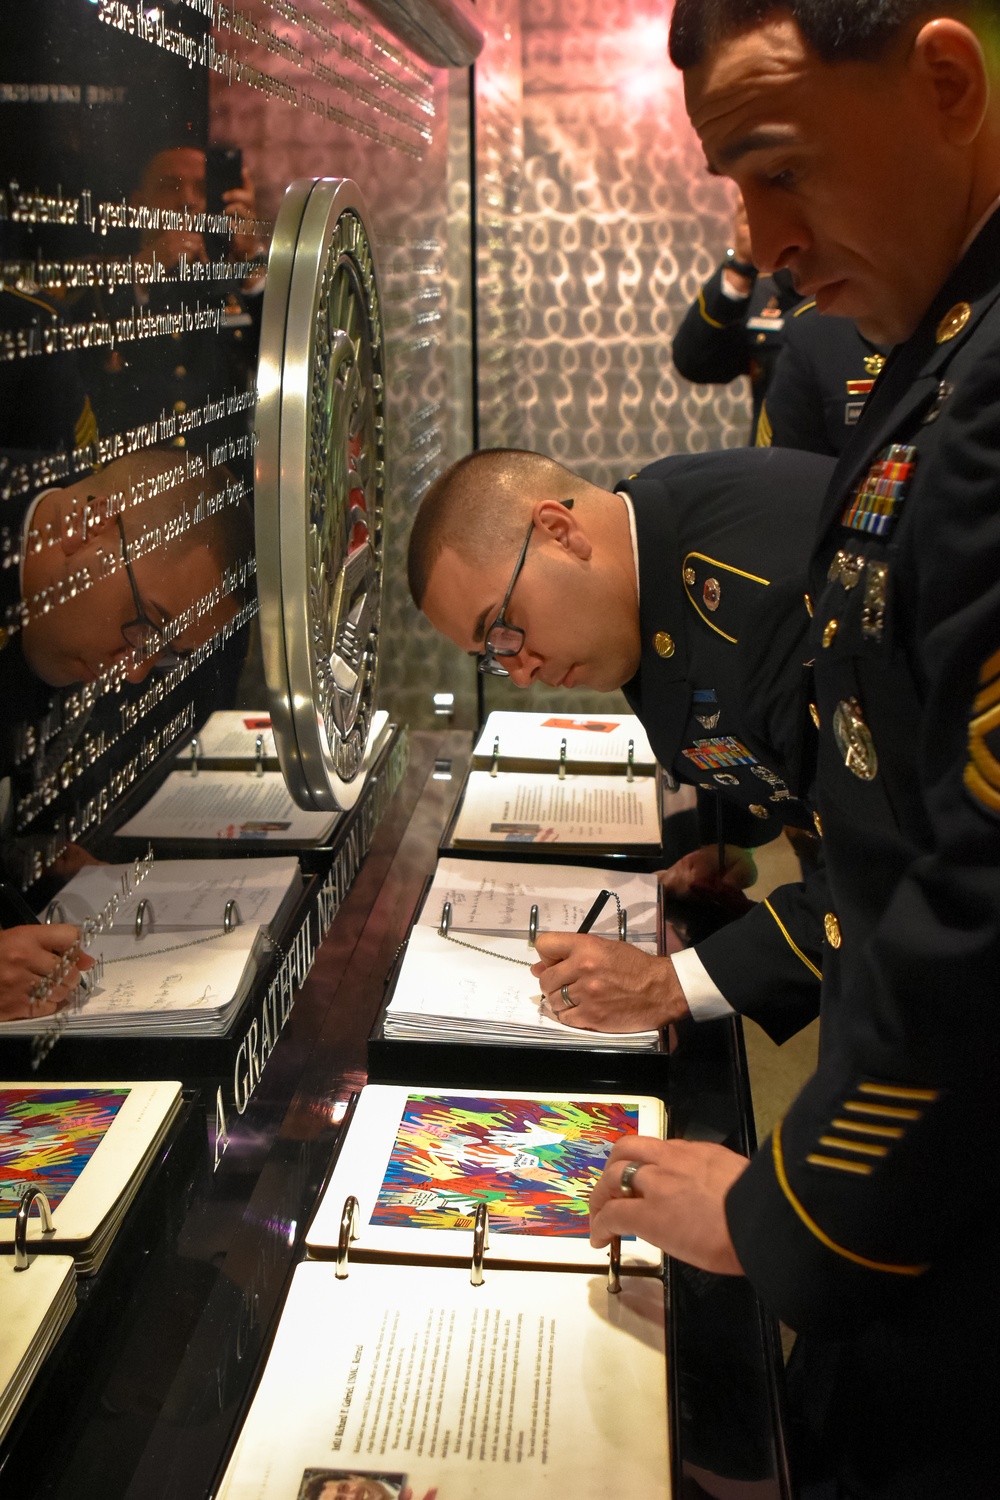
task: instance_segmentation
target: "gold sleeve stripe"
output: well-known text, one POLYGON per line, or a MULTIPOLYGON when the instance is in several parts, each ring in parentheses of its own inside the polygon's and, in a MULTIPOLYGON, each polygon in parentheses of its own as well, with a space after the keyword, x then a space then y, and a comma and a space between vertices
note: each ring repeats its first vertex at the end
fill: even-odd
POLYGON ((904 1130, 898 1127, 875 1125, 850 1121, 839 1118, 835 1118, 831 1123, 833 1128, 890 1139, 902 1139, 904 1135, 904 1130))
POLYGON ((915 1121, 920 1119, 922 1112, 918 1110, 895 1106, 869 1103, 861 1103, 854 1101, 845 1101, 842 1106, 844 1110, 873 1116, 903 1120, 915 1121))
POLYGON ((978 692, 973 703, 973 711, 976 716, 1000 701, 1000 676, 997 676, 978 692))
POLYGON ((987 684, 996 676, 1000 673, 1000 649, 999 649, 985 661, 979 671, 979 680, 981 684, 987 684))
POLYGON ((763 402, 758 420, 755 436, 755 446, 761 448, 771 447, 773 443, 773 427, 766 409, 766 405, 763 402))
POLYGON ((901 1265, 875 1261, 839 1245, 828 1236, 812 1218, 793 1192, 786 1175, 781 1144, 781 1123, 772 1134, 772 1152, 776 1175, 783 1193, 796 1214, 808 1230, 827 1248, 846 1259, 867 1269, 893 1274, 912 1276, 921 1275, 929 1269, 929 1265, 901 1265))
POLYGON ((714 328, 721 329, 726 326, 721 322, 715 319, 708 314, 706 308, 703 289, 698 292, 698 301, 700 313, 705 322, 714 328))
POLYGON ((872 1094, 889 1098, 914 1100, 931 1103, 936 1101, 939 1096, 939 1091, 934 1089, 866 1082, 859 1085, 857 1091, 862 1094, 872 1094))
POLYGON ((819 1153, 809 1153, 806 1158, 807 1163, 814 1165, 835 1169, 856 1175, 869 1176, 873 1170, 870 1164, 843 1160, 829 1157, 819 1153))
POLYGON ((866 1155, 882 1158, 888 1155, 888 1147, 857 1141, 847 1141, 834 1137, 822 1136, 819 1143, 825 1146, 846 1151, 851 1151, 866 1155))
POLYGON ((996 812, 1000 812, 1000 793, 984 780, 974 765, 970 763, 965 770, 963 779, 965 785, 969 791, 976 799, 996 812))
POLYGON ((785 926, 776 913, 769 900, 765 899, 764 904, 774 920, 786 941, 796 955, 818 980, 822 980, 822 973, 802 951, 793 940, 785 926))

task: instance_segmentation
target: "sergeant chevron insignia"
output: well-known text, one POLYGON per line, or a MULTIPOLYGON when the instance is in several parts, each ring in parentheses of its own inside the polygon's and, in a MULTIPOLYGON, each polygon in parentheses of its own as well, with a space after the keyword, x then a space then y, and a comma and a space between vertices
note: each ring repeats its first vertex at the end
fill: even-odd
POLYGON ((982 665, 978 676, 979 690, 973 702, 968 735, 969 761, 965 769, 963 780, 967 789, 977 801, 994 812, 1000 813, 1000 649, 982 665))

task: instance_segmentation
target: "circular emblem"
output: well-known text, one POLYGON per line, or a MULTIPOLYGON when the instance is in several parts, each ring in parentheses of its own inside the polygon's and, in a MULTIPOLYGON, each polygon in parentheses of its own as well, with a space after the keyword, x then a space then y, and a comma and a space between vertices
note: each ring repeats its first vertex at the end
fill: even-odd
POLYGON ((685 584, 690 587, 694 585, 696 581, 696 573, 693 567, 688 566, 683 569, 683 579, 685 584))
POLYGON ((877 775, 878 759, 872 736, 863 716, 857 699, 853 698, 839 702, 833 715, 833 730, 836 742, 848 769, 861 780, 870 781, 877 775))
POLYGON ((827 942, 833 949, 839 949, 842 943, 842 935, 837 916, 832 912, 827 912, 824 917, 824 929, 827 942))
POLYGON ((721 598, 721 587, 719 581, 713 577, 706 579, 703 588, 703 601, 707 609, 713 612, 718 609, 721 598))
POLYGON ((288 188, 276 222, 268 264, 258 374, 256 494, 256 536, 263 653, 279 760, 288 788, 300 807, 328 810, 351 807, 361 792, 360 770, 374 707, 383 564, 384 440, 383 330, 375 258, 364 200, 353 181, 331 178, 298 180, 288 188))
POLYGON ((666 631, 657 631, 653 639, 653 644, 657 654, 664 658, 668 658, 672 657, 675 651, 675 644, 672 637, 666 631))

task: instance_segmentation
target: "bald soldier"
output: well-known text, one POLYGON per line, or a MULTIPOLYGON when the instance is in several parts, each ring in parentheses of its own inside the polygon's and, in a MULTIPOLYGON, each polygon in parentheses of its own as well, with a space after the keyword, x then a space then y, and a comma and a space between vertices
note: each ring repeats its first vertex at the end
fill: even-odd
MULTIPOLYGON (((754 878, 744 848, 774 838, 784 823, 813 830, 808 765, 801 763, 802 721, 807 712, 801 566, 832 463, 809 453, 745 450, 661 459, 609 493, 589 484, 549 458, 513 449, 469 454, 438 479, 423 500, 411 533, 408 572, 413 598, 435 627, 480 660, 481 671, 504 670, 515 683, 625 691, 661 764, 710 803, 705 850, 683 861, 684 875, 706 885, 716 875, 715 806, 721 802, 731 881, 754 878)), ((732 926, 672 960, 588 935, 542 934, 535 971, 554 1013, 569 1026, 616 1031, 655 1028, 690 1014, 702 1020, 740 1010, 782 1041, 816 1015, 826 898, 822 874, 817 872, 802 885, 784 887, 732 926)))
POLYGON ((766 272, 785 267, 821 312, 853 317, 867 339, 896 346, 838 463, 820 518, 809 571, 809 656, 814 663, 816 785, 829 887, 818 1070, 751 1162, 712 1144, 619 1142, 592 1200, 593 1242, 636 1232, 701 1268, 746 1274, 767 1305, 804 1336, 796 1347, 799 1410, 841 1495, 887 1500, 996 1494, 1000 1464, 996 1402, 1000 1321, 996 1267, 1000 1189, 994 1151, 1000 1127, 1000 220, 1000 15, 997 4, 935 4, 922 0, 675 0, 670 44, 710 172, 733 177, 747 205, 755 259, 766 272))

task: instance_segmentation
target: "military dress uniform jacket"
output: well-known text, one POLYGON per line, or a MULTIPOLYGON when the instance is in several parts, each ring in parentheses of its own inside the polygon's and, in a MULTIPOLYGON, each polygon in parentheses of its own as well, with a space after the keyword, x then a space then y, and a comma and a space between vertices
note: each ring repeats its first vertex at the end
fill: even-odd
POLYGON ((788 311, 800 300, 785 272, 777 278, 758 276, 747 298, 732 298, 722 288, 723 265, 707 280, 676 331, 671 351, 676 369, 685 378, 696 383, 727 383, 744 375, 750 376, 753 407, 750 433, 755 432, 761 406, 781 350, 788 311))
POLYGON ((812 640, 819 719, 817 787, 830 889, 819 1068, 727 1199, 730 1228, 741 1263, 765 1302, 794 1327, 841 1338, 841 1373, 829 1419, 853 1493, 913 1497, 996 1492, 997 1474, 998 1229, 1000 1080, 1000 215, 994 215, 941 290, 914 336, 891 357, 831 484, 811 570, 812 640))
MULTIPOLYGON (((638 673, 624 688, 626 698, 641 720, 660 764, 677 778, 698 786, 700 803, 710 803, 705 842, 715 839, 715 806, 723 798, 723 831, 728 841, 750 846, 773 839, 785 824, 814 828, 807 788, 799 786, 806 619, 802 606, 803 571, 832 462, 802 452, 739 449, 660 460, 620 486, 633 500, 639 559, 639 608, 642 656, 638 673)), ((783 887, 741 919, 697 946, 698 955, 719 990, 736 1010, 751 1016, 781 1042, 817 1015, 826 890, 821 870, 801 884, 783 887)))
POLYGON ((783 342, 756 426, 754 440, 757 446, 781 446, 838 456, 847 444, 890 349, 876 345, 862 337, 852 319, 819 315, 814 301, 807 301, 786 317, 783 342))

